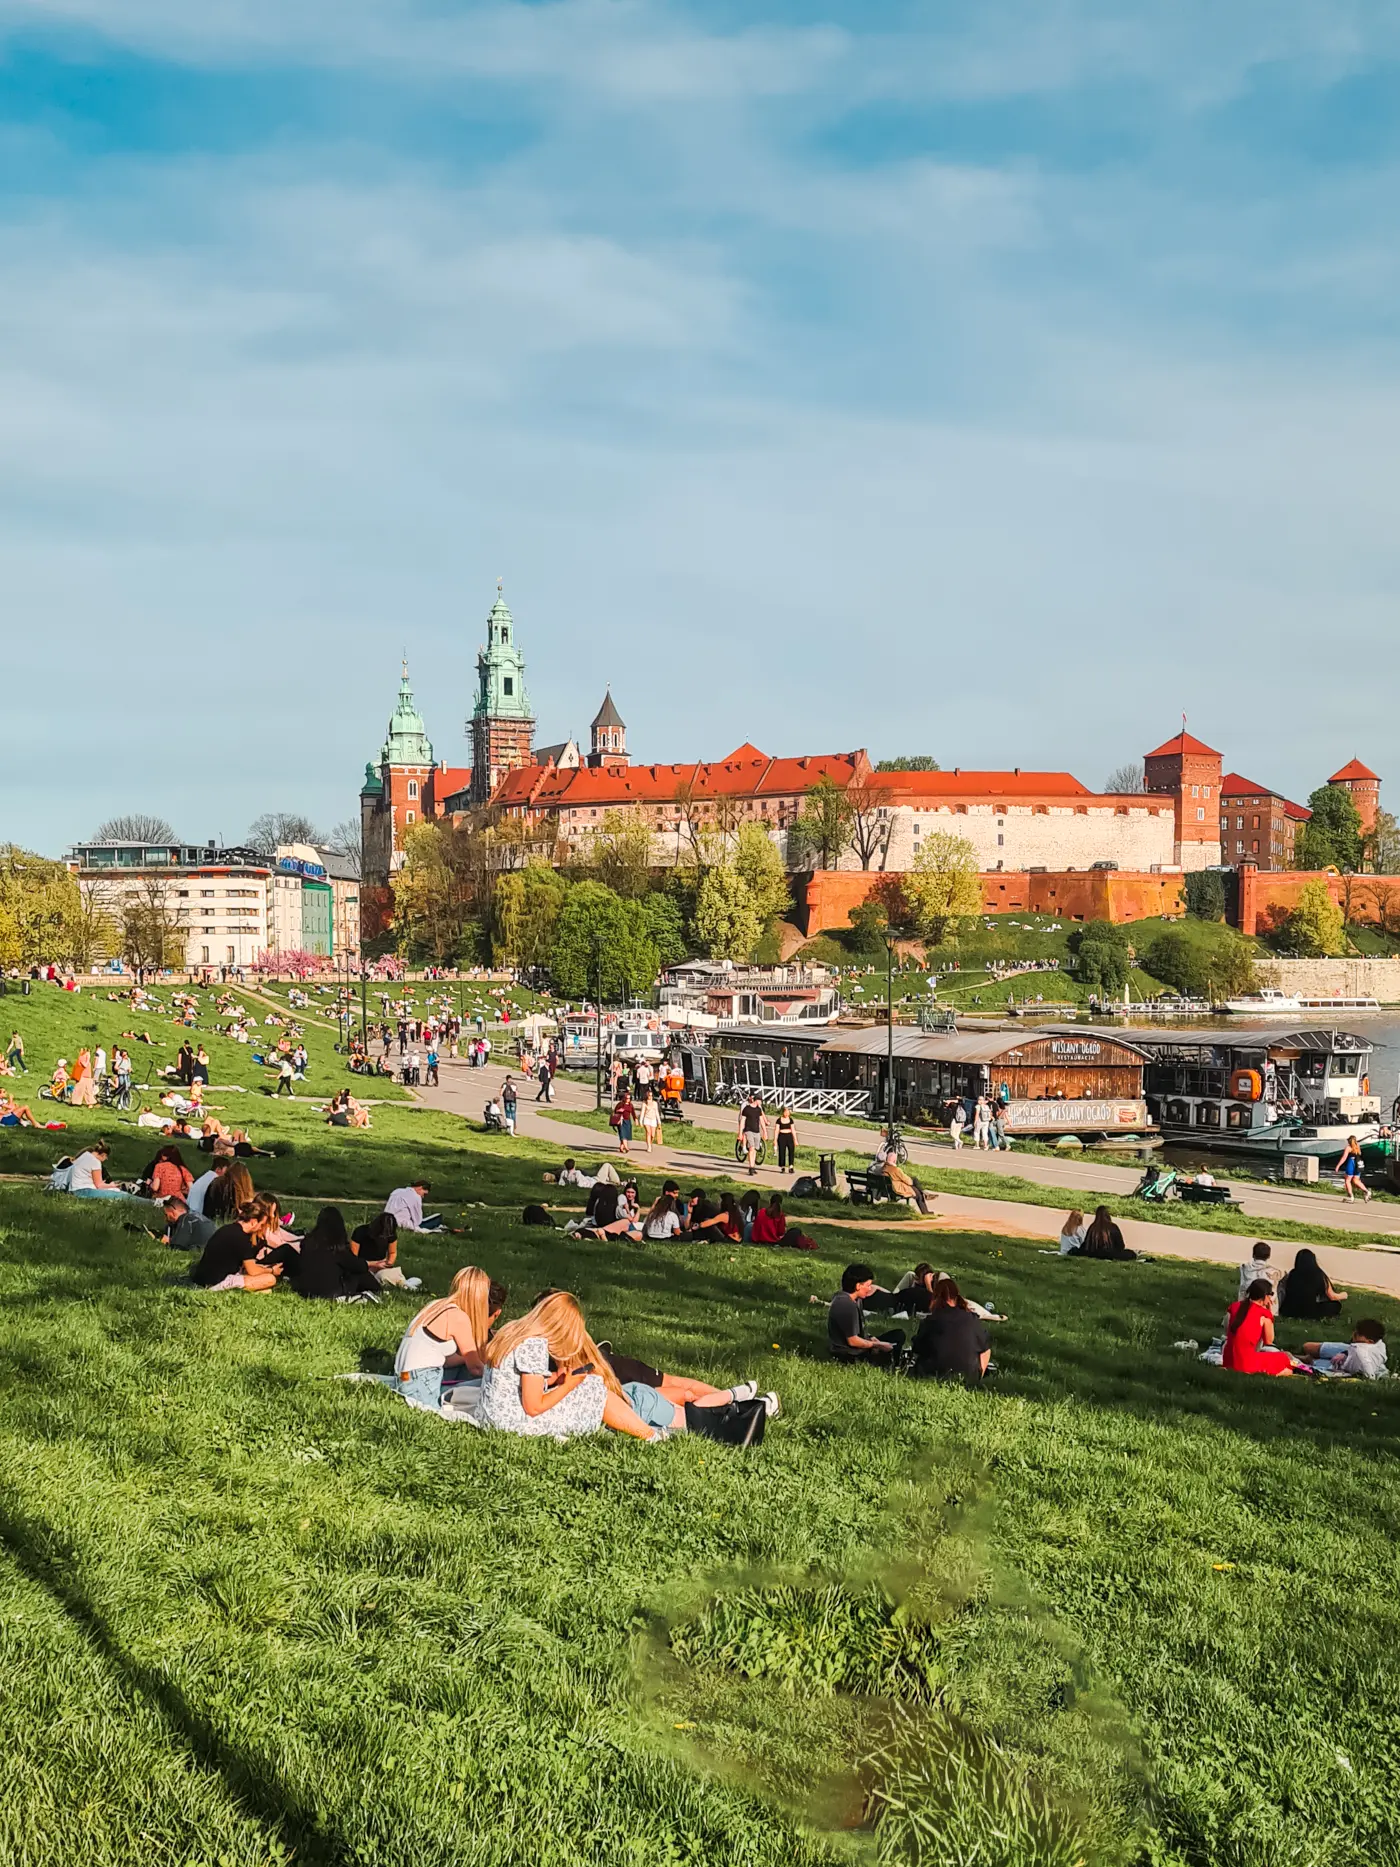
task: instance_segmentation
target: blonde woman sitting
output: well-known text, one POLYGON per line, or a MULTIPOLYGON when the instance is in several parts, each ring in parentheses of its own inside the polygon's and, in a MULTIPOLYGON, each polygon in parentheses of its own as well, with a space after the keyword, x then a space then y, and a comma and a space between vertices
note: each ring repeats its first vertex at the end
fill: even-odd
POLYGON ((427 1304, 410 1322, 397 1351, 394 1369, 401 1397, 418 1407, 439 1410, 445 1385, 483 1375, 485 1349, 492 1329, 509 1293, 477 1266, 460 1269, 453 1279, 447 1297, 427 1304))
POLYGON ((561 1439, 596 1432, 602 1427, 644 1440, 662 1439, 665 1433, 648 1425, 633 1407, 607 1361, 588 1334, 578 1300, 567 1292, 555 1292, 543 1298, 523 1317, 498 1330, 486 1352, 480 1419, 489 1427, 523 1436, 550 1436, 561 1439))

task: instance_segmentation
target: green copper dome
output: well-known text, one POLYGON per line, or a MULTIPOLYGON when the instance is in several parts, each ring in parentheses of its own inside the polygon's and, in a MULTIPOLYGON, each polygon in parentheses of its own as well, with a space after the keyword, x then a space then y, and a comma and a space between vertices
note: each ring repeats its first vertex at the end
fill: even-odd
POLYGON ((524 662, 515 641, 513 618, 498 585, 498 596, 488 615, 487 645, 477 654, 478 692, 473 716, 482 719, 508 719, 531 720, 532 716, 524 678, 524 662))
POLYGON ((383 789, 382 779, 375 761, 371 760, 366 762, 365 769, 365 779, 362 788, 361 795, 372 794, 381 794, 383 789))
POLYGON ((388 734, 382 751, 381 763, 430 766, 434 763, 433 750, 421 715, 416 711, 406 661, 403 665, 399 694, 389 725, 388 734))

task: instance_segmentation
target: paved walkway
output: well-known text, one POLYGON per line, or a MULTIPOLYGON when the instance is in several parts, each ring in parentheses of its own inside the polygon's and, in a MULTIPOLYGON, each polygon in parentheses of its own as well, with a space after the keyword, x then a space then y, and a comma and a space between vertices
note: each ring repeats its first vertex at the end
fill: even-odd
MULTIPOLYGON (((1348 1208, 1341 1196, 1240 1187, 1241 1202, 1267 1237, 1269 1215, 1336 1227, 1395 1232, 1396 1246, 1315 1249, 1337 1288, 1365 1287, 1400 1298, 1400 1215, 1391 1207, 1348 1208)), ((1092 1205, 1094 1193, 1130 1191, 1140 1175, 1103 1160, 953 1150, 910 1139, 911 1160, 947 1168, 1006 1173, 1066 1190, 1066 1205, 1092 1205)), ((956 1221, 1011 1237, 1057 1239, 1064 1212, 1058 1208, 942 1191, 934 1220, 900 1225, 902 1230, 958 1229, 956 1221)), ((1244 1237, 1123 1218, 1119 1222, 1130 1246, 1147 1254, 1235 1265, 1247 1258, 1250 1241, 1244 1237)), ((517 1133, 569 1148, 583 1161, 610 1152, 622 1165, 612 1136, 550 1118, 545 1105, 535 1103, 536 1085, 514 1073, 519 1093, 517 1133)), ((440 1086, 416 1091, 424 1103, 479 1121, 488 1093, 498 1093, 507 1071, 495 1064, 482 1069, 443 1059, 440 1086)), ((663 1142, 648 1156, 639 1131, 629 1156, 634 1166, 692 1181, 726 1170, 727 1162, 707 1152, 663 1142)), ((803 1120, 798 1126, 801 1144, 829 1151, 874 1149, 872 1130, 803 1120)), ((687 1104, 687 1115, 694 1125, 731 1133, 735 1129, 735 1111, 687 1104)), ((593 1109, 594 1089, 561 1079, 555 1086, 556 1108, 593 1109)), ((760 1169, 756 1182, 781 1191, 793 1176, 770 1166, 760 1169)), ((1288 1264, 1295 1246, 1278 1245, 1275 1257, 1288 1264)))

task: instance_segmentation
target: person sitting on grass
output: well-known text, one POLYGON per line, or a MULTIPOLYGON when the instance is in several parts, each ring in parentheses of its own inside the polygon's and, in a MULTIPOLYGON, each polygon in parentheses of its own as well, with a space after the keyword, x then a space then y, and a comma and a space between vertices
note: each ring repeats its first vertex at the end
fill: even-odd
POLYGON ((343 1214, 337 1207, 325 1207, 298 1244, 284 1246, 279 1254, 287 1284, 301 1297, 337 1300, 353 1296, 376 1294, 379 1286, 367 1264, 363 1263, 352 1250, 343 1214))
POLYGON ((158 1201, 169 1195, 184 1197, 190 1189, 194 1177, 184 1162, 177 1146, 169 1145, 160 1149, 143 1177, 143 1185, 149 1197, 158 1201))
POLYGON ((756 1245, 776 1245, 783 1242, 787 1231, 787 1223, 781 1195, 776 1192, 771 1195, 766 1207, 757 1210, 754 1217, 749 1240, 756 1245))
POLYGON ((202 1251, 218 1228, 217 1224, 190 1211, 184 1199, 170 1196, 163 1203, 162 1209, 165 1225, 164 1234, 150 1233, 151 1237, 159 1237, 160 1242, 172 1248, 189 1252, 202 1251))
POLYGON ((1360 1319, 1355 1326, 1350 1343, 1328 1342, 1309 1342, 1304 1344, 1302 1352, 1304 1358, 1312 1362, 1318 1372, 1348 1375, 1368 1379, 1386 1379, 1388 1372, 1384 1323, 1373 1319, 1360 1319))
POLYGON ((0 1126, 26 1126, 34 1128, 40 1126, 28 1105, 17 1103, 9 1092, 0 1090, 0 1126))
POLYGON ((1222 1365, 1231 1371, 1291 1377, 1295 1369, 1292 1356, 1271 1346, 1274 1338, 1274 1319, 1271 1307, 1272 1286, 1266 1279, 1257 1279, 1228 1310, 1222 1365))
POLYGON ((86 1150, 73 1159, 69 1179, 69 1190, 74 1197, 87 1200, 93 1199, 114 1200, 134 1197, 122 1188, 107 1181, 105 1177, 105 1164, 109 1156, 109 1149, 105 1140, 97 1140, 86 1150))
POLYGON ((284 1266, 270 1258, 269 1236, 278 1224, 277 1202, 267 1195, 258 1195, 239 1208, 234 1218, 213 1233, 190 1277, 197 1286, 212 1290, 266 1291, 275 1287, 284 1266))
POLYGON ((1304 1247, 1297 1252, 1293 1267, 1284 1276, 1279 1292, 1279 1313, 1285 1317, 1308 1320, 1329 1318, 1338 1315, 1349 1293, 1334 1288, 1312 1249, 1304 1247))
POLYGON ((463 1380, 480 1378, 484 1370, 484 1356, 491 1333, 509 1292, 475 1265, 457 1271, 446 1298, 431 1301, 413 1317, 400 1343, 394 1365, 400 1396, 413 1405, 438 1410, 445 1388, 463 1380))
POLYGON ((578 1300, 567 1292, 556 1292, 543 1299, 523 1317, 497 1331, 486 1350, 481 1407, 482 1423, 499 1430, 525 1436, 551 1436, 561 1439, 606 1429, 651 1442, 666 1435, 641 1417, 623 1391, 622 1385, 589 1335, 578 1300))
POLYGON ((1078 1209, 1073 1209, 1068 1214, 1062 1226, 1058 1242, 1060 1255, 1079 1254, 1088 1228, 1083 1212, 1078 1209))
POLYGON ((275 1154, 274 1150, 258 1148, 251 1141, 245 1129, 233 1128, 231 1134, 234 1155, 240 1159, 256 1157, 273 1158, 275 1154))
MULTIPOLYGON (((254 1198, 255 1190, 251 1174, 244 1164, 235 1161, 227 1164, 222 1172, 218 1173, 203 1193, 201 1210, 204 1216, 223 1223, 233 1218, 237 1212, 254 1198)), ((198 1181, 188 1194, 192 1205, 198 1181)))
POLYGON ((642 1223, 642 1238, 649 1242, 660 1242, 678 1236, 683 1228, 675 1197, 663 1191, 654 1202, 642 1223))
POLYGON ((1085 1257, 1108 1260, 1130 1260, 1137 1258, 1137 1253, 1126 1246, 1121 1229, 1114 1221, 1107 1207, 1101 1204, 1096 1210, 1095 1217, 1086 1232, 1078 1254, 1085 1257))
POLYGON ((990 1359, 990 1341, 985 1322, 975 1316, 952 1277, 941 1276, 932 1289, 930 1307, 913 1338, 914 1373, 923 1378, 960 1379, 967 1385, 974 1385, 985 1376, 990 1359))
POLYGON ((875 1283, 873 1270, 867 1264, 855 1263, 847 1266, 842 1275, 840 1292, 831 1300, 828 1318, 828 1341, 833 1358, 845 1363, 863 1363, 890 1368, 896 1365, 905 1340, 904 1331, 896 1329, 877 1336, 869 1334, 864 1310, 867 1304, 887 1310, 898 1300, 875 1283))
POLYGON ((386 1209, 355 1228, 350 1235, 351 1245, 363 1262, 377 1274, 396 1265, 397 1253, 398 1224, 394 1216, 386 1209))
POLYGON ((1242 1298, 1252 1283, 1263 1280, 1271 1287, 1271 1307, 1277 1314, 1277 1286, 1282 1273, 1280 1268, 1270 1263, 1271 1247, 1267 1242, 1259 1241, 1253 1247, 1251 1258, 1240 1264, 1238 1294, 1242 1298))
POLYGON ((619 1237, 638 1240, 642 1236, 640 1208, 635 1205, 635 1185, 631 1184, 632 1202, 628 1196, 628 1189, 600 1181, 591 1192, 583 1221, 575 1228, 575 1235, 597 1239, 619 1237))
POLYGON ((440 1214, 424 1215, 423 1200, 431 1191, 430 1181, 419 1179, 392 1191, 385 1202, 384 1210, 396 1220, 399 1231, 430 1232, 443 1230, 444 1221, 440 1214))

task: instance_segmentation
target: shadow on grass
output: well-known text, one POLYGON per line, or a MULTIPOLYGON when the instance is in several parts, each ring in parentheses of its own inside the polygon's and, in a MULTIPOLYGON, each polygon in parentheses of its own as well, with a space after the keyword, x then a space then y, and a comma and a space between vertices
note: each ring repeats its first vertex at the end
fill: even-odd
POLYGON ((207 1718, 193 1708, 182 1691, 159 1673, 131 1658, 94 1602, 74 1576, 73 1552, 55 1531, 22 1515, 9 1501, 0 1500, 0 1536, 12 1563, 62 1610, 69 1623, 117 1678, 124 1692, 138 1696, 159 1713, 174 1744, 184 1751, 193 1767, 218 1779, 228 1797, 269 1832, 287 1856, 311 1867, 339 1867, 352 1857, 352 1849, 293 1793, 267 1757, 254 1758, 222 1735, 207 1718))

